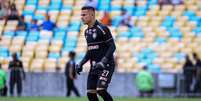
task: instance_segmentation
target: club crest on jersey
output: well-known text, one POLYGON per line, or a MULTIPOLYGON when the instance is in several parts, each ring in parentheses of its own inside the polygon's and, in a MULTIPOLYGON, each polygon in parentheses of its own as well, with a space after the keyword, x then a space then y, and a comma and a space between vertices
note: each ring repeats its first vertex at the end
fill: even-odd
POLYGON ((96 29, 93 29, 93 32, 96 32, 96 29))
POLYGON ((94 38, 92 39, 96 39, 97 35, 96 33, 93 33, 92 37, 94 38))

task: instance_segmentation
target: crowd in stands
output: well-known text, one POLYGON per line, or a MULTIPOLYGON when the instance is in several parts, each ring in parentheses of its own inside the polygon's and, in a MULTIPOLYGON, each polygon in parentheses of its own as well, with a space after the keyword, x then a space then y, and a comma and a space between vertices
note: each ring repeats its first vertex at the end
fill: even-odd
MULTIPOLYGON (((0 11, 0 21, 1 19, 12 20, 18 20, 19 22, 17 27, 16 30, 37 30, 37 31, 41 29, 47 30, 49 31, 53 30, 56 26, 56 24, 50 20, 50 16, 47 14, 46 13, 45 21, 40 25, 38 25, 38 23, 37 19, 32 19, 31 23, 29 24, 26 23, 24 19, 24 16, 19 14, 18 10, 15 3, 10 1, 11 0, 1 0, 0 11)), ((133 27, 134 26, 132 22, 133 22, 132 16, 127 10, 122 8, 121 12, 122 20, 121 20, 119 25, 124 25, 129 27, 133 27)), ((176 5, 183 4, 183 0, 158 0, 158 3, 160 6, 172 4, 172 5, 176 5)), ((103 24, 111 26, 110 25, 112 20, 108 11, 105 11, 103 16, 100 20, 103 24)), ((91 6, 97 9, 98 5, 98 1, 96 0, 87 0, 85 4, 87 6, 91 6)), ((134 2, 133 6, 137 6, 137 4, 138 3, 134 2)))
POLYGON ((9 20, 16 20, 18 21, 18 25, 17 26, 16 31, 31 31, 36 30, 34 31, 42 30, 46 30, 50 31, 54 29, 56 26, 56 24, 50 20, 50 16, 47 14, 45 15, 45 19, 42 23, 42 24, 39 25, 37 19, 32 19, 31 23, 27 23, 24 16, 19 14, 17 7, 16 9, 16 4, 13 2, 5 0, 1 0, 0 3, 1 3, 0 8, 0 20, 4 20, 8 21, 9 20))

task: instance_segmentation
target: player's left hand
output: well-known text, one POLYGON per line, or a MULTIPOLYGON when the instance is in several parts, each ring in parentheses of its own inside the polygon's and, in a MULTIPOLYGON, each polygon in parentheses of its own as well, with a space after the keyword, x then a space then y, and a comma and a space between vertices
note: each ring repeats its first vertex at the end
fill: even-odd
POLYGON ((76 71, 78 75, 80 75, 80 71, 81 73, 83 69, 81 65, 79 64, 77 64, 76 67, 76 71))
POLYGON ((106 64, 108 60, 106 57, 103 57, 101 61, 96 64, 95 68, 104 69, 106 66, 106 64))

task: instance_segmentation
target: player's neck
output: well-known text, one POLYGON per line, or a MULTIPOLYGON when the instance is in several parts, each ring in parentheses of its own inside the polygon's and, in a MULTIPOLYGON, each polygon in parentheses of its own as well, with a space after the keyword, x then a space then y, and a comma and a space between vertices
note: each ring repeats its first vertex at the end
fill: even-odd
POLYGON ((93 27, 96 21, 96 19, 93 19, 88 25, 89 28, 93 27))

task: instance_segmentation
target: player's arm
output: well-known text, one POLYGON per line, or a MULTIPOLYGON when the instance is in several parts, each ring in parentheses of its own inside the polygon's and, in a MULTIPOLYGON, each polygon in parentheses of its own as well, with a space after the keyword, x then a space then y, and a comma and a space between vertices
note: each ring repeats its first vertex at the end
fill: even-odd
POLYGON ((74 79, 73 74, 73 64, 74 63, 70 62, 69 71, 69 77, 73 80, 74 79))
POLYGON ((83 70, 83 66, 89 59, 89 52, 87 51, 84 57, 79 64, 76 65, 76 70, 77 74, 81 74, 79 73, 83 70))
POLYGON ((110 48, 107 50, 107 52, 105 56, 107 58, 108 58, 112 57, 114 52, 116 48, 115 44, 113 39, 108 39, 110 40, 106 41, 106 45, 110 48))
POLYGON ((11 69, 12 67, 12 62, 10 60, 8 67, 8 69, 11 69))
POLYGON ((109 58, 113 57, 113 54, 116 48, 112 35, 109 29, 110 28, 105 27, 101 27, 103 28, 99 27, 102 32, 103 36, 103 40, 104 42, 108 48, 108 49, 105 55, 102 59, 101 62, 98 63, 97 67, 101 67, 104 68, 106 63, 107 63, 109 58))
POLYGON ((23 74, 23 79, 25 80, 26 77, 23 64, 20 60, 20 64, 21 70, 23 74))
POLYGON ((65 71, 64 71, 66 78, 68 75, 68 71, 69 65, 68 67, 69 63, 67 62, 65 66, 65 71))
POLYGON ((106 53, 105 57, 107 58, 111 58, 112 57, 114 52, 116 48, 112 35, 108 27, 103 27, 103 31, 105 31, 103 33, 104 41, 107 47, 109 47, 106 53))
POLYGON ((81 60, 80 65, 83 66, 89 59, 89 52, 87 51, 83 59, 81 60))

